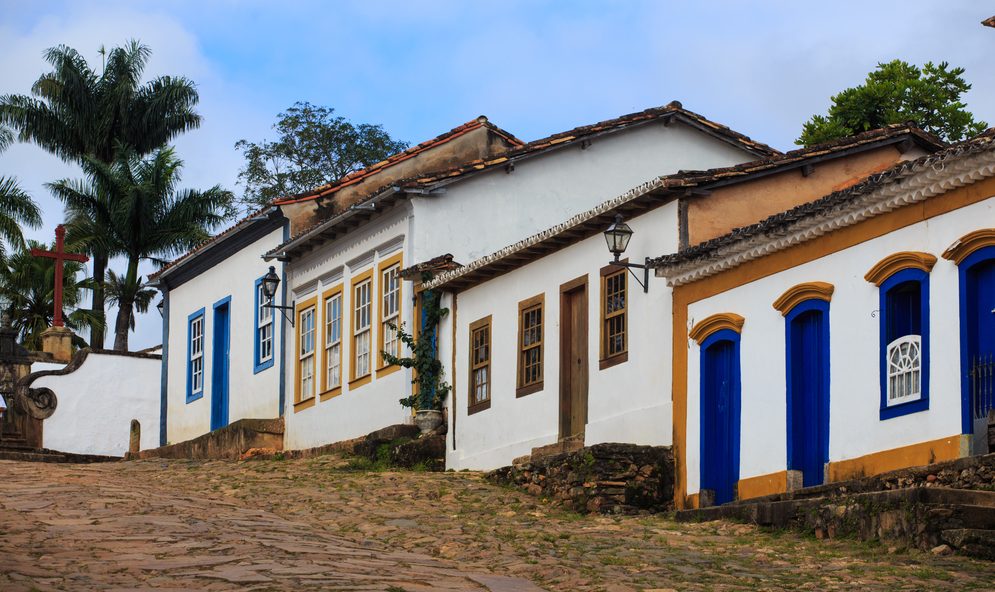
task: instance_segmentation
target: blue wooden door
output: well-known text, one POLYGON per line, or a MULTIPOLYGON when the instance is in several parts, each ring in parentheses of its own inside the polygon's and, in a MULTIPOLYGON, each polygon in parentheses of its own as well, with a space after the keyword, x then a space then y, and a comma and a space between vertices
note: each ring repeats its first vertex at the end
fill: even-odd
POLYGON ((738 336, 733 339, 725 339, 717 334, 703 344, 701 359, 701 488, 714 491, 716 505, 733 501, 739 476, 740 390, 740 370, 738 336))
POLYGON ((212 352, 211 425, 212 431, 228 425, 229 391, 229 355, 230 317, 229 300, 214 305, 212 352))
POLYGON ((987 449, 987 414, 995 405, 995 395, 993 391, 993 368, 995 364, 995 259, 986 259, 968 268, 966 280, 966 303, 967 360, 968 404, 965 409, 965 423, 971 428, 970 432, 975 435, 973 448, 975 453, 991 452, 987 449))
POLYGON ((828 462, 829 420, 829 359, 827 310, 808 309, 791 316, 788 320, 788 425, 788 469, 802 471, 804 487, 822 484, 824 480, 824 464, 828 462))

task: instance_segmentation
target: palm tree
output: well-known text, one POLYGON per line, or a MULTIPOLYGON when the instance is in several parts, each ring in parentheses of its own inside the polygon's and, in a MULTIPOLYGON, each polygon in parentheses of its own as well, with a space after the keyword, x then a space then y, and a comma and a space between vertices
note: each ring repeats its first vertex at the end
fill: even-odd
POLYGON ((108 270, 108 277, 106 283, 107 302, 113 306, 119 306, 122 301, 133 301, 134 309, 129 320, 129 329, 134 332, 135 326, 135 312, 143 314, 147 312, 156 295, 157 291, 141 283, 141 277, 135 285, 128 284, 125 277, 117 274, 112 270, 108 270))
MULTIPOLYGON (((142 84, 141 79, 152 50, 136 41, 131 41, 108 52, 105 66, 99 76, 76 50, 62 45, 48 49, 43 55, 54 70, 41 76, 32 87, 32 95, 0 95, 0 123, 13 127, 21 141, 30 141, 66 161, 82 162, 87 156, 106 164, 112 163, 120 147, 124 146, 140 155, 146 155, 168 142, 180 133, 199 127, 202 118, 195 111, 199 98, 193 82, 183 77, 163 76, 142 84)), ((92 309, 103 319, 105 298, 103 284, 109 256, 95 241, 91 247, 94 282, 92 309)), ((93 333, 90 338, 95 347, 103 347, 104 334, 93 333)))
MULTIPOLYGON (((38 207, 28 194, 21 189, 14 178, 0 176, 0 240, 0 262, 6 257, 6 246, 10 245, 16 249, 24 247, 24 240, 21 230, 22 226, 35 228, 41 225, 41 215, 38 207)), ((0 152, 6 149, 12 141, 14 135, 8 130, 0 126, 0 152)))
POLYGON ((123 276, 115 276, 115 299, 118 305, 118 314, 115 324, 114 350, 127 351, 129 330, 133 325, 135 304, 142 312, 143 284, 137 268, 143 260, 164 264, 164 258, 182 253, 208 238, 211 230, 233 214, 233 194, 217 185, 207 190, 176 189, 183 164, 171 147, 158 149, 150 158, 142 158, 134 151, 123 149, 113 164, 108 165, 91 158, 85 159, 83 168, 88 178, 84 181, 61 180, 48 186, 66 205, 70 225, 78 228, 76 237, 88 237, 83 241, 99 241, 106 252, 127 257, 127 267, 123 276))
MULTIPOLYGON (((3 302, 4 312, 8 313, 23 345, 29 349, 42 350, 41 333, 52 325, 54 314, 55 261, 47 258, 34 257, 30 253, 31 248, 49 249, 48 245, 30 240, 28 245, 12 254, 0 267, 0 298, 3 302)), ((91 288, 92 279, 79 279, 85 269, 82 263, 64 262, 63 291, 63 315, 66 325, 74 330, 74 346, 83 347, 87 345, 77 334, 80 328, 96 325, 97 321, 91 311, 78 308, 83 299, 84 291, 91 288)))

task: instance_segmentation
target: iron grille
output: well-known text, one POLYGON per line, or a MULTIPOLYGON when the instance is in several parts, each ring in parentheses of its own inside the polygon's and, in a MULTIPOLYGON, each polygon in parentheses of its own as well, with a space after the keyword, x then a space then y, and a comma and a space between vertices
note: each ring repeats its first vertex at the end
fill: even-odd
POLYGON ((995 408, 995 396, 993 396, 993 375, 995 375, 995 361, 992 354, 987 354, 973 357, 969 374, 971 389, 971 407, 973 419, 978 420, 987 418, 991 409, 995 408))

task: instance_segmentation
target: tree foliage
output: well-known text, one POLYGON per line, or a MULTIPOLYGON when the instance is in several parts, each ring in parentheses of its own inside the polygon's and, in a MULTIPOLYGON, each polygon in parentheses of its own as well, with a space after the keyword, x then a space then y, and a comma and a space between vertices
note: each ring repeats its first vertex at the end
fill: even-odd
POLYGON ((217 185, 206 190, 178 189, 183 164, 171 147, 163 147, 147 158, 142 158, 135 151, 122 150, 111 166, 91 158, 84 159, 83 168, 87 179, 77 180, 66 179, 48 185, 49 189, 66 204, 67 228, 77 243, 92 247, 96 242, 112 256, 124 256, 128 263, 122 276, 115 275, 111 294, 119 308, 115 326, 114 350, 127 351, 129 330, 133 325, 135 307, 146 310, 144 286, 137 269, 142 260, 165 264, 164 258, 181 254, 208 238, 211 230, 232 216, 233 194, 217 185))
POLYGON ((804 124, 801 136, 796 140, 797 144, 808 146, 892 124, 913 121, 921 128, 947 141, 960 141, 984 131, 988 126, 984 121, 976 121, 961 98, 972 87, 963 77, 965 70, 959 67, 951 68, 947 62, 936 64, 928 62, 921 68, 899 60, 881 64, 868 75, 864 84, 846 89, 834 96, 827 115, 816 115, 804 124))
POLYGON ((380 125, 351 123, 342 117, 334 115, 334 109, 299 101, 280 115, 273 128, 280 137, 275 141, 250 142, 244 139, 236 143, 235 147, 243 153, 246 163, 239 173, 239 183, 245 187, 241 203, 250 208, 263 206, 279 198, 299 194, 336 180, 352 172, 369 166, 407 148, 407 143, 393 139, 380 125))
MULTIPOLYGON (((399 339, 410 351, 412 355, 405 357, 399 357, 385 351, 380 352, 387 364, 415 369, 415 378, 411 381, 417 388, 417 393, 399 400, 402 406, 415 408, 417 410, 441 410, 442 404, 452 388, 443 378, 444 368, 437 356, 437 334, 439 322, 448 314, 449 310, 441 306, 441 293, 434 290, 427 290, 421 293, 422 312, 421 329, 417 338, 405 331, 402 327, 390 326, 396 333, 399 339)), ((429 275, 422 279, 427 281, 429 275)))
MULTIPOLYGON (((0 176, 0 262, 6 258, 9 245, 17 249, 24 248, 24 240, 21 227, 28 227, 35 228, 41 225, 41 216, 39 208, 29 195, 20 188, 15 178, 0 176)), ((7 129, 0 127, 0 152, 7 148, 13 140, 13 134, 7 129)))
MULTIPOLYGON (((13 128, 21 141, 29 141, 66 161, 81 163, 88 158, 107 164, 114 162, 119 149, 124 148, 143 156, 159 148, 181 133, 199 127, 202 117, 194 110, 200 98, 193 82, 183 77, 164 75, 142 84, 143 73, 152 51, 146 46, 134 40, 106 52, 106 60, 100 73, 94 71, 83 56, 73 48, 62 45, 47 49, 43 55, 53 71, 41 75, 31 88, 31 96, 13 94, 0 96, 0 122, 13 128)), ((92 308, 101 319, 104 312, 104 279, 109 257, 95 241, 89 253, 93 260, 93 276, 97 279, 93 287, 92 308)), ((103 347, 103 335, 92 334, 91 340, 94 347, 103 347)))
MULTIPOLYGON (((13 327, 18 331, 20 341, 26 348, 38 351, 42 350, 41 333, 52 325, 54 313, 55 263, 53 259, 31 256, 30 248, 54 250, 54 242, 52 246, 30 240, 25 247, 13 253, 0 267, 0 297, 4 311, 10 315, 13 327)), ((80 348, 87 344, 78 336, 80 329, 100 324, 91 311, 79 307, 82 303, 85 290, 92 288, 92 279, 80 279, 85 269, 82 263, 65 261, 63 271, 63 316, 66 326, 74 330, 73 345, 80 348)))

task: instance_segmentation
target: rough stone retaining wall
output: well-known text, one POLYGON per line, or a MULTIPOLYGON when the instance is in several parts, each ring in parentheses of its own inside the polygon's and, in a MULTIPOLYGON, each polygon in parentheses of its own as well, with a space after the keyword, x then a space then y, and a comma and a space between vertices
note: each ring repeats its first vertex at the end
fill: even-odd
POLYGON ((639 446, 631 444, 605 443, 559 454, 521 459, 511 466, 498 469, 487 474, 486 478, 493 483, 518 486, 534 495, 547 498, 581 512, 620 513, 633 513, 670 510, 673 506, 674 466, 672 449, 668 447, 639 446))

